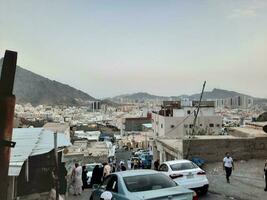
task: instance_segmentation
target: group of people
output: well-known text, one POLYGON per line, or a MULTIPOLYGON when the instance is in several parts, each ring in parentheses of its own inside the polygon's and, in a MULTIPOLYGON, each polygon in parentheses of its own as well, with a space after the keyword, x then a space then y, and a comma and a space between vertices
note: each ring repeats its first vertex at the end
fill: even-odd
MULTIPOLYGON (((137 160, 130 161, 132 160, 128 159, 125 166, 124 161, 120 161, 117 169, 116 166, 116 162, 111 165, 106 162, 101 165, 96 165, 93 170, 91 179, 90 183, 91 188, 95 184, 101 184, 105 177, 111 173, 117 171, 126 171, 128 167, 128 169, 140 169, 140 164, 137 160)), ((76 162, 71 174, 71 183, 73 187, 74 195, 81 195, 82 191, 87 185, 87 171, 85 166, 81 166, 76 162)), ((63 162, 59 167, 58 173, 59 187, 59 194, 63 196, 65 195, 67 188, 67 171, 63 162)), ((227 151, 223 160, 223 168, 226 175, 226 179, 227 183, 230 183, 230 177, 234 168, 234 163, 233 159, 227 151)), ((267 191, 267 160, 264 167, 265 189, 263 190, 267 191)), ((154 163, 154 170, 159 170, 160 162, 158 158, 154 163)))

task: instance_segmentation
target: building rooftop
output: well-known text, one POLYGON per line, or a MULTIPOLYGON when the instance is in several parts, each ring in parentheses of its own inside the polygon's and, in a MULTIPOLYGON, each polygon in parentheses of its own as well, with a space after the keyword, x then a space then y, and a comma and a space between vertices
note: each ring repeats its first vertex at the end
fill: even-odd
MULTIPOLYGON (((49 152, 54 149, 54 134, 52 131, 46 130, 42 128, 14 128, 13 131, 12 141, 16 142, 15 147, 11 149, 11 153, 10 160, 8 176, 18 176, 24 163, 30 156, 34 156, 44 154, 49 152)), ((57 146, 60 147, 70 146, 71 144, 63 133, 57 133, 57 142, 58 142, 57 146)))
POLYGON ((260 129, 256 128, 252 128, 248 126, 244 126, 246 127, 236 127, 232 128, 233 132, 239 134, 242 138, 242 136, 249 137, 267 137, 267 133, 264 132, 262 128, 260 129))
POLYGON ((68 130, 70 129, 69 125, 65 123, 60 123, 48 122, 50 123, 46 123, 43 127, 45 129, 50 130, 54 132, 58 132, 63 133, 68 130))

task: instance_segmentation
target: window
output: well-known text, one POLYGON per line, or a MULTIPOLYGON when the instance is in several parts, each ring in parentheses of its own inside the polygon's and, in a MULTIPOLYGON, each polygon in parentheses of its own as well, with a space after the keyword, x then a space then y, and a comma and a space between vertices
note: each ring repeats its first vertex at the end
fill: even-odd
POLYGON ((194 163, 190 162, 185 162, 181 163, 178 163, 170 165, 171 169, 174 171, 176 171, 185 170, 198 168, 194 163))
POLYGON ((103 182, 101 186, 101 187, 106 188, 108 183, 111 179, 112 178, 110 174, 109 176, 106 177, 103 182))
POLYGON ((163 124, 161 124, 161 128, 163 128, 163 124))
POLYGON ((188 128, 188 125, 186 124, 183 126, 186 128, 188 128))
POLYGON ((193 124, 191 124, 190 123, 189 128, 193 128, 193 124))
POLYGON ((217 127, 220 127, 220 124, 217 124, 217 127))
POLYGON ((202 127, 202 124, 198 125, 202 127))
POLYGON ((209 127, 214 127, 214 124, 210 123, 212 124, 209 124, 209 127))
POLYGON ((162 164, 159 168, 159 171, 169 172, 167 171, 169 170, 167 165, 166 164, 162 164))
POLYGON ((172 125, 171 124, 171 128, 174 128, 176 126, 172 125))
POLYGON ((141 175, 125 177, 123 179, 125 183, 126 187, 129 192, 139 192, 144 191, 157 190, 161 189, 166 188, 176 187, 177 185, 176 183, 164 174, 158 173, 157 174, 153 174, 141 175))
POLYGON ((118 192, 117 176, 116 175, 112 175, 107 184, 106 189, 108 191, 114 192, 118 192))
POLYGON ((190 115, 191 113, 191 111, 189 110, 187 110, 187 114, 190 115))

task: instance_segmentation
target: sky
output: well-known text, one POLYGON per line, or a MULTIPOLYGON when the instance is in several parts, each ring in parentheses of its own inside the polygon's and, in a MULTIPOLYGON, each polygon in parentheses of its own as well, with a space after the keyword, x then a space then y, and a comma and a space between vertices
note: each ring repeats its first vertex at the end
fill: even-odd
POLYGON ((24 68, 48 78, 68 84, 97 98, 103 98, 127 93, 142 92, 147 92, 158 95, 176 95, 197 93, 201 91, 203 81, 207 81, 206 90, 217 88, 237 91, 259 97, 267 97, 267 0, 153 0, 63 0, 45 0, 41 1, 33 0, 22 1, 16 0, 0 0, 0 56, 2 57, 6 49, 18 51, 18 65, 24 68))

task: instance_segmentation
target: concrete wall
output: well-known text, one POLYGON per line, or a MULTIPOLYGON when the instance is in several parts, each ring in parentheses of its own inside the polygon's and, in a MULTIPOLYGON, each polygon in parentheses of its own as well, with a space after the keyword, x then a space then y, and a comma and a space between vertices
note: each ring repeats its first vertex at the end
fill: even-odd
POLYGON ((124 127, 123 125, 125 131, 142 131, 142 125, 147 123, 151 123, 151 119, 147 118, 124 118, 122 123, 123 123, 124 127))
POLYGON ((187 154, 188 146, 190 146, 189 154, 189 158, 193 157, 198 157, 204 159, 208 162, 221 161, 224 157, 226 152, 230 152, 233 159, 240 160, 256 159, 258 158, 263 159, 267 159, 267 137, 259 137, 255 138, 247 138, 215 139, 198 139, 184 140, 183 145, 183 153, 185 157, 187 154))

